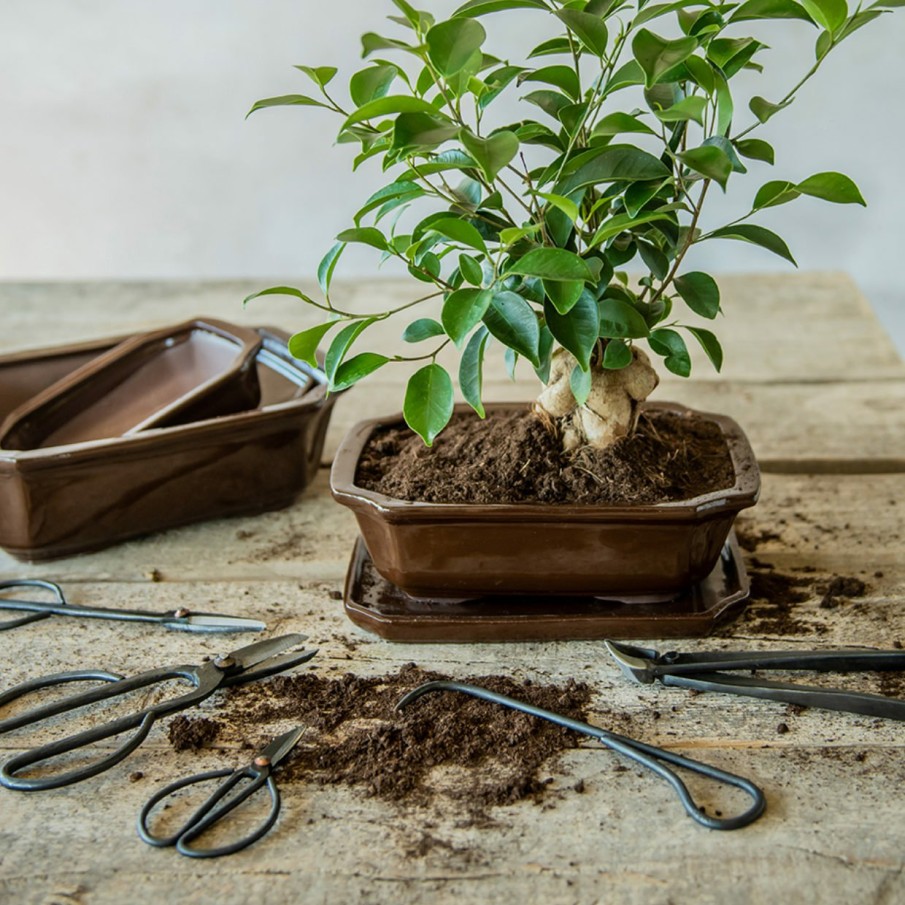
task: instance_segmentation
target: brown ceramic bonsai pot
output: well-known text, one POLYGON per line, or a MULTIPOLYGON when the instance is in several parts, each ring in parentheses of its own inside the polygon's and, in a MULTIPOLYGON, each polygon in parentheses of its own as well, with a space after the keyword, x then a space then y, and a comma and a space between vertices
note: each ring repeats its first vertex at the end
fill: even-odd
MULTIPOLYGON (((403 423, 400 415, 366 420, 353 427, 342 443, 332 466, 331 486, 334 497, 353 511, 368 551, 378 574, 411 596, 422 598, 460 598, 488 595, 585 595, 629 598, 639 602, 672 599, 710 574, 719 558, 737 512, 756 503, 760 485, 759 471, 752 449, 740 427, 729 417, 699 412, 672 403, 654 403, 647 408, 709 419, 721 428, 736 472, 733 486, 683 501, 648 505, 444 504, 402 501, 355 485, 358 460, 371 435, 380 427, 403 423)), ((487 410, 514 409, 522 405, 494 404, 487 410)))

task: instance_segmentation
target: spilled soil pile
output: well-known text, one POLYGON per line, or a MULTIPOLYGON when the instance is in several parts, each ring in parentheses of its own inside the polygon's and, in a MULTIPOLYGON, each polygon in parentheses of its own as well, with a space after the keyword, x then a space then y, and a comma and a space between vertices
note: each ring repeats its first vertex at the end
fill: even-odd
POLYGON ((430 449, 407 427, 388 428, 376 434, 364 451, 356 477, 357 485, 400 499, 441 503, 515 503, 524 502, 597 504, 650 503, 681 500, 733 485, 734 476, 730 456, 719 427, 711 421, 656 410, 642 414, 636 432, 604 451, 587 448, 564 454, 559 436, 528 410, 519 412, 490 412, 483 422, 471 413, 458 413, 430 449))
MULTIPOLYGON (((432 693, 416 700, 401 712, 394 709, 401 696, 424 682, 443 677, 409 664, 393 674, 365 678, 350 674, 330 679, 311 672, 229 690, 223 704, 230 715, 216 718, 224 732, 256 747, 269 740, 260 736, 261 725, 288 719, 310 730, 280 769, 280 782, 298 781, 350 785, 388 801, 426 802, 441 793, 465 803, 474 816, 487 807, 542 796, 547 785, 540 768, 557 755, 577 745, 577 735, 543 720, 455 692, 432 693)), ((582 721, 592 694, 587 685, 571 681, 561 686, 521 683, 502 676, 481 676, 466 681, 582 721)))

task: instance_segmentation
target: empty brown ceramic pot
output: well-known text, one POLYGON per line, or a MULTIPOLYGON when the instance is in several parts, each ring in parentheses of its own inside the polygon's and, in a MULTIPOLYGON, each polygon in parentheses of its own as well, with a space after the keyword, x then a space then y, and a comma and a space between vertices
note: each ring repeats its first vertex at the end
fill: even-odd
MULTIPOLYGON (((671 599, 713 571, 737 512, 756 503, 760 485, 759 470, 748 440, 734 420, 669 403, 651 403, 648 408, 709 419, 719 426, 725 438, 735 470, 734 486, 684 501, 645 505, 447 504, 403 501, 355 486, 358 458, 374 431, 383 426, 403 423, 400 415, 362 421, 347 434, 334 460, 330 483, 334 497, 353 511, 374 566, 383 577, 413 597, 456 598, 508 594, 619 596, 642 602, 671 599)), ((487 410, 523 408, 523 405, 493 404, 487 410)))
POLYGON ((255 357, 261 346, 261 337, 252 329, 234 326, 220 321, 196 319, 172 328, 132 336, 73 370, 10 413, 0 429, 0 448, 25 450, 55 447, 126 435, 150 428, 190 422, 253 408, 260 398, 255 357))
MULTIPOLYGON (((0 546, 21 559, 36 561, 97 549, 136 536, 205 519, 266 511, 290 504, 317 473, 334 397, 327 397, 324 374, 291 357, 286 346, 288 334, 262 327, 256 331, 261 347, 252 360, 261 400, 246 410, 185 424, 143 430, 125 436, 29 450, 0 450, 0 546)), ((90 343, 0 357, 0 418, 52 384, 104 354, 117 340, 90 343)))

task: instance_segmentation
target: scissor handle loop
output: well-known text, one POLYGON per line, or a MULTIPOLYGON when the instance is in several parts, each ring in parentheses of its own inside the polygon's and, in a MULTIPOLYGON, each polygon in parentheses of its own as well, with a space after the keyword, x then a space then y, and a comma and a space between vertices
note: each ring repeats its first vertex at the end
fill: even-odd
POLYGON ((141 810, 138 820, 138 832, 143 841, 157 847, 174 846, 179 853, 187 857, 202 858, 218 857, 238 852, 258 840, 270 830, 278 818, 281 805, 279 792, 268 767, 248 767, 235 771, 224 769, 191 776, 167 785, 152 796, 141 810), (223 819, 258 790, 265 785, 272 801, 268 817, 255 831, 230 844, 212 848, 199 848, 190 844, 223 819), (164 799, 188 786, 224 777, 225 781, 200 806, 179 829, 167 836, 159 836, 152 833, 148 825, 152 810, 164 799), (247 778, 252 781, 233 797, 225 798, 241 780, 247 778))
MULTIPOLYGON (((56 598, 57 602, 61 605, 67 605, 67 602, 59 585, 53 582, 39 579, 11 579, 0 581, 0 591, 16 587, 35 587, 51 592, 56 598)), ((52 613, 32 613, 6 620, 0 620, 0 631, 6 631, 34 622, 48 618, 52 613)), ((0 595, 0 610, 6 609, 3 604, 3 597, 0 595)))
MULTIPOLYGON (((116 680, 100 687, 47 704, 5 721, 0 726, 0 732, 37 723, 52 716, 73 711, 87 705, 110 699, 172 679, 186 679, 196 687, 185 694, 45 745, 35 747, 11 758, 0 766, 0 783, 7 788, 24 791, 40 791, 72 784, 95 776, 121 761, 140 745, 160 717, 191 707, 209 697, 222 682, 224 673, 211 662, 198 667, 186 666, 153 670, 131 678, 116 680), (138 730, 112 753, 83 767, 43 777, 23 777, 17 774, 37 764, 122 734, 133 729, 138 730)), ((38 689, 77 680, 74 676, 91 677, 90 673, 64 674, 29 681, 11 689, 0 698, 0 703, 6 703, 38 689)))

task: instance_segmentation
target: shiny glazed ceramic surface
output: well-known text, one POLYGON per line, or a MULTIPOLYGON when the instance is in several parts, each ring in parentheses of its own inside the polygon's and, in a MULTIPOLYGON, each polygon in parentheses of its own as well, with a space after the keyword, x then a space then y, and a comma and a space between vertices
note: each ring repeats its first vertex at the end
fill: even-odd
MULTIPOLYGON (((334 498, 352 510, 376 570, 395 586, 415 597, 454 598, 507 594, 595 595, 643 595, 650 601, 671 599, 712 572, 737 513, 757 502, 760 484, 759 470, 746 436, 732 419, 668 403, 650 403, 647 408, 711 420, 722 429, 735 469, 734 486, 684 501, 637 506, 516 504, 437 504, 397 500, 355 485, 358 458, 371 435, 379 426, 402 423, 399 415, 364 421, 353 427, 339 448, 330 476, 334 498)), ((493 404, 487 410, 521 408, 507 404, 493 404)))

